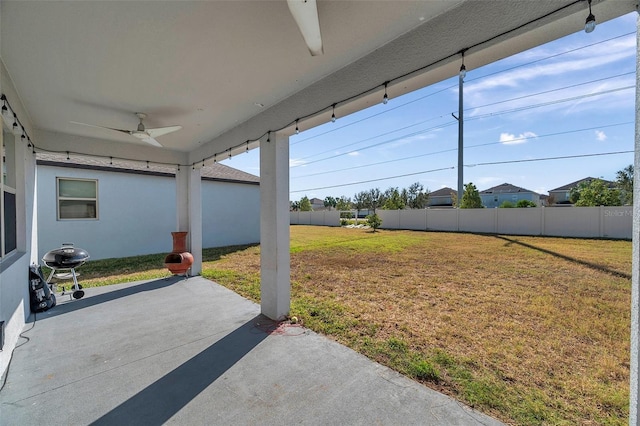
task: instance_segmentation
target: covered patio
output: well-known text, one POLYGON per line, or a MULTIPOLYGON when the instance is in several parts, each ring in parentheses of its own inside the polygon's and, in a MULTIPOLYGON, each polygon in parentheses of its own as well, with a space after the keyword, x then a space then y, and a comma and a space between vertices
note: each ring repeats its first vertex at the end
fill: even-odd
POLYGON ((0 395, 2 424, 85 424, 108 425, 177 424, 362 424, 497 425, 501 423, 378 364, 339 344, 299 326, 278 324, 261 315, 259 306, 212 282, 200 277, 188 278, 174 277, 161 280, 93 288, 85 298, 74 302, 65 297, 55 309, 36 315, 23 335, 31 340, 15 352, 7 382, 0 395))
MULTIPOLYGON (((3 411, 21 412, 20 406, 50 395, 46 410, 32 412, 40 422, 79 415, 77 424, 103 420, 110 424, 157 398, 158 410, 142 409, 153 421, 202 422, 221 414, 220 421, 245 423, 271 415, 276 405, 290 422, 313 422, 321 412, 352 413, 344 407, 355 400, 375 416, 391 415, 396 398, 409 407, 399 419, 430 415, 441 410, 455 412, 455 402, 436 402, 426 409, 419 398, 409 405, 396 386, 424 396, 425 389, 404 381, 352 354, 340 359, 345 349, 307 332, 297 337, 264 333, 256 323, 285 318, 289 311, 289 135, 304 130, 458 74, 463 65, 469 70, 583 29, 590 7, 599 23, 636 10, 636 0, 475 1, 463 0, 384 2, 293 1, 169 2, 1 2, 0 7, 0 84, 6 173, 2 181, 2 244, 0 270, 0 319, 5 344, 0 355, 0 372, 6 372, 12 352, 30 316, 26 272, 30 263, 38 263, 36 213, 35 152, 116 159, 176 167, 177 231, 189 231, 189 248, 195 258, 191 273, 197 275, 202 269, 202 218, 201 167, 260 147, 261 211, 261 307, 243 301, 201 278, 175 282, 140 283, 97 291, 87 299, 63 305, 39 317, 30 346, 53 352, 44 356, 20 350, 11 375, 39 368, 38 363, 58 362, 61 381, 27 382, 2 391, 3 411), (323 371, 340 371, 339 377, 350 377, 351 366, 368 364, 369 376, 361 383, 332 382, 328 374, 325 393, 308 379, 323 371), (90 345, 116 344, 124 338, 140 347, 121 360, 102 360, 90 345), (155 389, 175 382, 182 395, 163 405, 155 389), (48 325, 58 323, 80 348, 71 353, 48 325), (106 395, 91 393, 105 379, 123 391, 106 395), (378 409, 368 398, 386 383, 392 383, 378 409), (144 129, 181 126, 155 139, 144 129), (240 387, 228 393, 222 379, 233 373, 240 387), (195 334, 172 342, 183 323, 195 334), (86 367, 92 374, 84 374, 74 355, 83 353, 86 367), (313 345, 330 351, 314 359, 313 345), (69 402, 79 403, 77 411, 64 411, 69 402), (216 398, 199 398, 204 390, 216 393, 216 398), (183 374, 193 376, 196 384, 183 382, 183 374), (261 408, 251 412, 235 401, 261 408), (206 378, 195 371, 210 365, 206 378), (281 386, 289 387, 288 393, 273 392, 281 386), (282 395, 297 395, 289 404, 282 395), (95 318, 95 329, 84 326, 95 318), (96 406, 83 414, 81 407, 96 406)), ((634 208, 634 267, 633 271, 631 423, 638 419, 638 311, 640 206, 634 208)), ((395 423, 392 418, 370 417, 361 423, 395 423)), ((334 423, 359 423, 355 418, 337 416, 334 423)), ((640 162, 636 149, 636 171, 640 162)))

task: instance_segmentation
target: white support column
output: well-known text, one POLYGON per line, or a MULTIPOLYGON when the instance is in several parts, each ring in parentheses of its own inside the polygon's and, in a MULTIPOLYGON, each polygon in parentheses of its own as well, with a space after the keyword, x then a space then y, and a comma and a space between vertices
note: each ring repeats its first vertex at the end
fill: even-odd
POLYGON ((27 181, 29 171, 27 169, 26 142, 22 141, 20 137, 15 137, 15 155, 14 159, 16 180, 15 182, 16 194, 16 211, 17 247, 18 251, 26 252, 30 242, 27 238, 31 236, 27 229, 27 213, 28 215, 27 194, 32 194, 27 191, 27 181))
POLYGON ((189 231, 189 204, 190 168, 181 167, 176 173, 176 227, 175 231, 189 231))
POLYGON ((261 254, 261 312, 271 319, 278 320, 289 314, 290 304, 290 246, 289 183, 289 140, 287 136, 271 133, 268 143, 265 139, 260 144, 260 228, 261 254))
POLYGON ((176 208, 177 216, 176 231, 188 231, 188 247, 190 252, 194 258, 194 262, 191 268, 190 275, 196 275, 200 273, 202 269, 202 218, 201 199, 202 195, 201 190, 201 170, 198 168, 188 168, 182 167, 176 174, 176 208))
POLYGON ((194 261, 191 267, 191 275, 199 275, 202 271, 202 243, 203 239, 202 232, 202 198, 201 169, 197 168, 191 171, 190 175, 189 202, 189 231, 190 251, 194 258, 194 261))
MULTIPOLYGON (((639 366, 640 362, 639 353, 640 329, 640 217, 640 94, 640 48, 640 32, 637 31, 636 74, 635 133, 634 153, 633 220, 632 243, 632 283, 631 306, 630 387, 629 425, 637 425, 640 420, 640 414, 638 400, 640 394, 639 383, 639 366)), ((637 18, 637 28, 640 28, 640 14, 637 18)))

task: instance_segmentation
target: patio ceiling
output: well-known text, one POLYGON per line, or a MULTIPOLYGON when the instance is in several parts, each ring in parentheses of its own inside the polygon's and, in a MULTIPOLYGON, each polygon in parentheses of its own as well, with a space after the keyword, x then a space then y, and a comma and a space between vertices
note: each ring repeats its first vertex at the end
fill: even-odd
MULTIPOLYGON (((384 82, 390 80, 389 91, 391 98, 454 75, 460 66, 459 51, 470 47, 464 62, 470 69, 582 29, 588 12, 586 1, 564 0, 545 1, 469 0, 413 1, 317 1, 324 55, 311 56, 285 1, 89 1, 2 1, 0 36, 2 60, 33 125, 32 134, 40 147, 102 155, 126 154, 130 158, 163 161, 197 161, 286 126, 302 116, 301 130, 328 120, 335 102, 338 117, 380 101, 384 82), (181 125, 184 129, 158 138, 164 148, 154 148, 128 135, 70 123, 74 121, 122 129, 135 129, 138 122, 134 112, 147 113, 146 127, 181 125)), ((593 9, 599 23, 635 10, 635 0, 593 0, 593 9)))

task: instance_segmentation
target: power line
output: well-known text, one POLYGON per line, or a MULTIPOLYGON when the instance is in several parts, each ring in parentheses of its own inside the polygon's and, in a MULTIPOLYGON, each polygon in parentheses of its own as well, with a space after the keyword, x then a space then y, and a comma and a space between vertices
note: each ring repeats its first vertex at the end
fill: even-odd
MULTIPOLYGON (((448 90, 457 86, 458 85, 452 85, 437 91, 397 106, 386 109, 380 112, 353 122, 349 123, 315 135, 291 143, 292 146, 325 135, 345 128, 362 122, 375 117, 388 113, 392 111, 411 104, 435 95, 448 90)), ((421 124, 422 123, 418 123, 414 125, 421 124)))
POLYGON ((630 86, 625 86, 609 90, 581 95, 569 98, 565 98, 547 102, 514 108, 493 113, 488 113, 481 115, 471 117, 467 121, 490 117, 497 115, 523 111, 540 107, 548 106, 571 101, 584 99, 586 98, 608 94, 630 89, 635 89, 635 84, 630 86))
MULTIPOLYGON (((610 76, 562 87, 508 99, 474 107, 466 108, 465 112, 500 104, 523 99, 556 92, 567 89, 621 77, 635 73, 635 71, 610 76)), ((402 127, 383 133, 338 147, 342 149, 364 142, 388 135, 431 121, 447 116, 448 117, 450 113, 445 114, 402 127)), ((299 158, 298 160, 303 160, 331 152, 335 152, 335 148, 314 154, 299 158)), ((428 131, 433 130, 447 126, 442 125, 437 127, 427 129, 414 133, 399 137, 399 138, 410 137, 428 131)), ((316 136, 323 135, 338 130, 334 129, 316 136)), ((390 143, 399 139, 393 139, 389 141, 390 143)), ((354 124, 365 120, 364 119, 353 123, 354 124)), ((454 124, 449 122, 448 126, 454 124)), ((330 158, 335 158, 335 156, 331 156, 330 158)), ((306 162, 305 164, 310 164, 310 162, 306 162)))
MULTIPOLYGON (((529 105, 500 111, 479 115, 466 119, 466 122, 499 115, 523 111, 531 109, 553 105, 566 102, 584 99, 591 97, 603 95, 634 88, 636 86, 625 86, 620 88, 610 89, 605 91, 597 92, 536 104, 529 105)), ((292 166, 290 168, 300 167, 355 153, 370 149, 406 138, 430 132, 430 131, 450 126, 456 123, 452 122, 446 123, 416 132, 399 136, 395 138, 370 145, 354 150, 334 155, 292 166)), ((347 145, 350 146, 356 144, 354 143, 347 145)), ((359 140, 357 143, 363 142, 359 140)))
POLYGON ((374 179, 337 185, 322 187, 312 188, 301 190, 294 191, 290 191, 290 193, 294 193, 326 189, 348 186, 379 181, 397 178, 410 176, 429 173, 446 170, 452 169, 456 168, 452 166, 453 167, 448 167, 417 172, 394 176, 374 179))
MULTIPOLYGON (((400 108, 411 104, 451 89, 457 87, 457 83, 421 97, 385 110, 358 120, 309 137, 292 142, 291 146, 322 136, 362 122, 390 112, 400 108)), ((488 74, 467 80, 467 83, 485 78, 540 62, 591 47, 635 34, 635 32, 629 32, 627 33, 596 42, 545 57, 488 74)))
MULTIPOLYGON (((633 149, 626 151, 621 151, 600 153, 584 154, 579 154, 567 156, 547 157, 533 159, 511 160, 496 162, 479 163, 468 165, 464 165, 464 167, 471 167, 491 165, 520 163, 525 162, 548 161, 552 160, 569 159, 589 157, 593 157, 634 153, 633 149)), ((446 170, 455 169, 455 167, 453 166, 448 167, 423 171, 380 178, 329 186, 313 188, 309 188, 301 190, 290 191, 290 193, 296 193, 342 187, 393 179, 398 178, 446 170)))
POLYGON ((612 76, 606 77, 562 87, 534 93, 500 101, 493 102, 488 104, 478 106, 466 108, 464 112, 476 109, 483 108, 513 101, 525 99, 530 97, 539 96, 539 95, 553 93, 568 89, 603 81, 621 77, 629 75, 635 74, 635 71, 628 72, 612 76))
POLYGON ((505 69, 471 79, 465 82, 469 82, 496 75, 505 72, 513 70, 525 66, 530 65, 550 59, 560 56, 578 51, 587 48, 591 47, 607 42, 628 36, 635 35, 635 30, 634 32, 630 32, 607 39, 603 40, 579 47, 541 58, 533 61, 518 65, 505 69))
POLYGON ((490 162, 480 163, 465 165, 465 167, 472 167, 489 165, 510 164, 528 162, 543 161, 563 159, 568 159, 588 157, 592 157, 623 154, 634 153, 634 150, 629 150, 627 151, 621 151, 601 153, 588 154, 574 155, 568 156, 548 157, 532 159, 515 160, 511 160, 496 162, 490 162))
MULTIPOLYGON (((326 174, 352 170, 369 167, 396 162, 440 154, 444 153, 457 151, 457 147, 449 149, 422 154, 418 155, 414 155, 397 159, 387 160, 379 162, 345 168, 313 173, 299 176, 291 177, 291 179, 295 179, 309 177, 326 174)), ((632 121, 598 126, 588 128, 576 129, 529 137, 523 137, 510 140, 510 142, 526 141, 527 140, 568 134, 601 129, 632 124, 636 124, 632 121)), ((499 142, 492 142, 467 146, 465 149, 469 149, 494 145, 504 144, 504 142, 497 141, 499 142)))

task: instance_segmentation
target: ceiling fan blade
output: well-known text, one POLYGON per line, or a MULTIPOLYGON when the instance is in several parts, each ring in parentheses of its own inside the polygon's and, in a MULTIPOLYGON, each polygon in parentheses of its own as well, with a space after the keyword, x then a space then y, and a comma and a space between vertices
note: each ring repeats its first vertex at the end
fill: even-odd
POLYGON ((97 128, 115 131, 128 134, 131 135, 131 131, 127 130, 113 128, 102 126, 95 125, 84 123, 72 121, 70 121, 70 123, 80 125, 97 128))
POLYGON ((158 147, 162 147, 162 146, 158 141, 151 137, 146 138, 140 140, 142 140, 142 141, 158 147))
POLYGON ((148 128, 144 130, 153 138, 157 137, 173 132, 180 130, 183 127, 178 125, 179 126, 172 126, 157 128, 148 128))
POLYGON ((299 28, 305 42, 312 56, 323 55, 323 46, 318 15, 316 0, 286 0, 292 15, 299 28))

